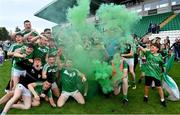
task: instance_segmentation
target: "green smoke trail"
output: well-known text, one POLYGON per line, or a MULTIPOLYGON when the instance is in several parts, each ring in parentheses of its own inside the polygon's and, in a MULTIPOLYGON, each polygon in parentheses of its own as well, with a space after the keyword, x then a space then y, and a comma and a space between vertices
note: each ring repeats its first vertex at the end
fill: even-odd
MULTIPOLYGON (((101 86, 104 93, 112 92, 113 88, 113 84, 112 86, 113 80, 111 79, 112 73, 112 66, 106 62, 105 63, 107 56, 107 52, 105 46, 106 46, 113 41, 119 46, 115 52, 115 53, 119 53, 125 49, 125 43, 133 44, 133 39, 131 36, 131 30, 141 17, 137 15, 137 13, 129 11, 125 6, 110 4, 102 4, 97 11, 96 16, 98 19, 98 23, 93 22, 89 23, 86 19, 88 18, 89 14, 89 7, 90 3, 89 0, 78 0, 77 5, 72 8, 68 9, 67 19, 70 25, 64 28, 57 28, 56 32, 56 39, 64 46, 64 53, 66 57, 72 59, 74 66, 80 70, 85 73, 89 80, 96 80, 101 86)), ((120 61, 120 57, 115 56, 114 61, 115 66, 116 74, 115 80, 120 80, 122 73, 119 69, 120 61)), ((93 89, 97 89, 96 85, 92 85, 93 89)))
POLYGON ((96 69, 95 74, 95 80, 97 80, 102 88, 102 90, 104 93, 108 93, 112 91, 113 89, 113 83, 111 79, 112 72, 112 68, 111 65, 107 65, 109 64, 105 62, 101 62, 97 60, 93 62, 95 66, 95 71, 96 69))

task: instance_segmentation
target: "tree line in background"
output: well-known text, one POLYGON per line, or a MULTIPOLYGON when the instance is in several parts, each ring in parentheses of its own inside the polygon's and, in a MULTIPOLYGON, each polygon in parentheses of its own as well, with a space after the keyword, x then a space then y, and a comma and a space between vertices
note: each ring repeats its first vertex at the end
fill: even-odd
POLYGON ((9 32, 7 31, 5 27, 0 27, 0 41, 10 40, 9 32))

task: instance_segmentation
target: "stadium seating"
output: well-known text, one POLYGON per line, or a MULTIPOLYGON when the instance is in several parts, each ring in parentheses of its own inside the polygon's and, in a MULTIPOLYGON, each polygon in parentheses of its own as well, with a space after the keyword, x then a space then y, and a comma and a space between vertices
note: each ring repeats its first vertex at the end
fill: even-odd
POLYGON ((170 31, 160 31, 160 33, 158 34, 151 34, 149 37, 150 40, 154 39, 156 37, 160 37, 161 38, 161 42, 162 44, 164 40, 168 35, 170 40, 170 45, 172 45, 174 43, 176 38, 180 37, 180 30, 172 30, 170 31))
POLYGON ((174 18, 167 24, 163 27, 160 29, 164 31, 173 30, 180 30, 180 13, 178 14, 176 14, 178 15, 174 18))
POLYGON ((162 22, 171 15, 174 13, 171 12, 167 12, 169 13, 164 13, 155 15, 147 16, 142 17, 142 18, 137 24, 135 27, 135 29, 133 31, 134 33, 140 37, 141 37, 147 33, 148 29, 150 23, 156 24, 160 24, 162 22))

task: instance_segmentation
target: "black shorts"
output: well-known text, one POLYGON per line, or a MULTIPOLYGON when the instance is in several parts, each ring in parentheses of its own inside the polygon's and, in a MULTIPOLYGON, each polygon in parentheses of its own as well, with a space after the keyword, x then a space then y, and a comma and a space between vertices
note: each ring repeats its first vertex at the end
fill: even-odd
POLYGON ((157 87, 161 86, 161 81, 153 77, 149 76, 145 76, 145 85, 147 86, 151 86, 153 80, 155 83, 156 88, 157 87))

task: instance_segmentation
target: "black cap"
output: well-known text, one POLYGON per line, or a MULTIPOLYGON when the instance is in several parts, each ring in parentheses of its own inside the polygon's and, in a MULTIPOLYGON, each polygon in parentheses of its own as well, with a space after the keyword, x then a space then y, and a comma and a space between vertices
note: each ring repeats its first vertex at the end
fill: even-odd
POLYGON ((17 32, 19 33, 16 33, 15 37, 19 35, 23 37, 24 36, 21 32, 17 32))

